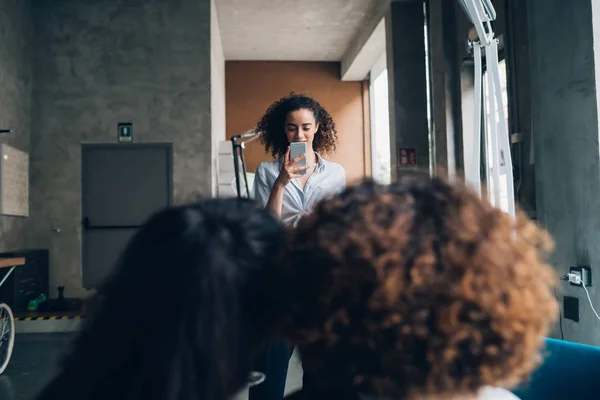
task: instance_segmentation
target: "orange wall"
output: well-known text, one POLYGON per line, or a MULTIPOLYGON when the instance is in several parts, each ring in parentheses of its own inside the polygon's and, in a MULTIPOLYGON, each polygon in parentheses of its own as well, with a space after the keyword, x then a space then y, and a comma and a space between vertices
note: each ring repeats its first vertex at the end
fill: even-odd
MULTIPOLYGON (((228 139, 235 135, 253 128, 271 103, 293 91, 313 97, 323 105, 333 117, 338 131, 339 143, 336 153, 324 157, 329 160, 339 162, 345 168, 348 182, 370 175, 370 149, 368 87, 367 82, 342 82, 339 77, 339 63, 323 62, 284 62, 262 61, 226 61, 226 131, 228 139)), ((254 172, 260 162, 271 158, 264 150, 260 141, 255 141, 248 145, 244 151, 248 171, 254 172)))

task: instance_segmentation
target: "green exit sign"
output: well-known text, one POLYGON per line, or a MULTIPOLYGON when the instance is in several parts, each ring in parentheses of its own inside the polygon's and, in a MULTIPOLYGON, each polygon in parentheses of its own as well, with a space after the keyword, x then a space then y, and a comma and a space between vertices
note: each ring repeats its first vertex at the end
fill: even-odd
POLYGON ((132 123, 119 123, 118 126, 118 139, 119 143, 130 143, 132 142, 133 132, 133 127, 132 123))

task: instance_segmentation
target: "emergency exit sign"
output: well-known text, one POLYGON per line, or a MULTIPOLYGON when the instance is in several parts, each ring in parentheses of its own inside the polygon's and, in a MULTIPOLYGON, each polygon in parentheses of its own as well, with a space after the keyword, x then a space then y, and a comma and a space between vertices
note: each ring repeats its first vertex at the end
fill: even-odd
POLYGON ((414 166, 417 164, 416 153, 416 149, 414 148, 399 148, 398 151, 398 165, 401 166, 414 166))
POLYGON ((121 143, 131 143, 132 141, 133 129, 132 123, 119 123, 118 126, 118 142, 121 143))

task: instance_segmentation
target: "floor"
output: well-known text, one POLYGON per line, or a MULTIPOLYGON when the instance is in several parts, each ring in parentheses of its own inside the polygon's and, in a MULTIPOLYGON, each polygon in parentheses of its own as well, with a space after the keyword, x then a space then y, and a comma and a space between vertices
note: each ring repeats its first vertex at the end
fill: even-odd
POLYGON ((0 377, 0 400, 32 400, 52 377, 56 370, 56 366, 61 354, 69 344, 74 334, 68 333, 45 333, 41 334, 25 334, 17 335, 11 360, 6 370, 0 377))
MULTIPOLYGON (((36 333, 34 334, 19 334, 16 338, 13 354, 7 369, 0 377, 0 400, 32 400, 52 377, 56 370, 56 366, 62 352, 66 349, 73 337, 74 333, 36 333)), ((302 370, 298 359, 295 354, 290 362, 286 389, 287 393, 297 390, 301 386, 302 370)))

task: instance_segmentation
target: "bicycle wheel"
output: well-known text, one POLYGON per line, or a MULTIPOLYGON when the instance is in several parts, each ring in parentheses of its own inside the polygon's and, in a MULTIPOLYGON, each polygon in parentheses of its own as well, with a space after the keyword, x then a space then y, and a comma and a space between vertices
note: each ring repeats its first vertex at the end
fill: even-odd
POLYGON ((15 328, 13 315, 11 309, 5 304, 0 304, 0 374, 2 374, 6 368, 8 364, 12 354, 15 336, 15 328))

